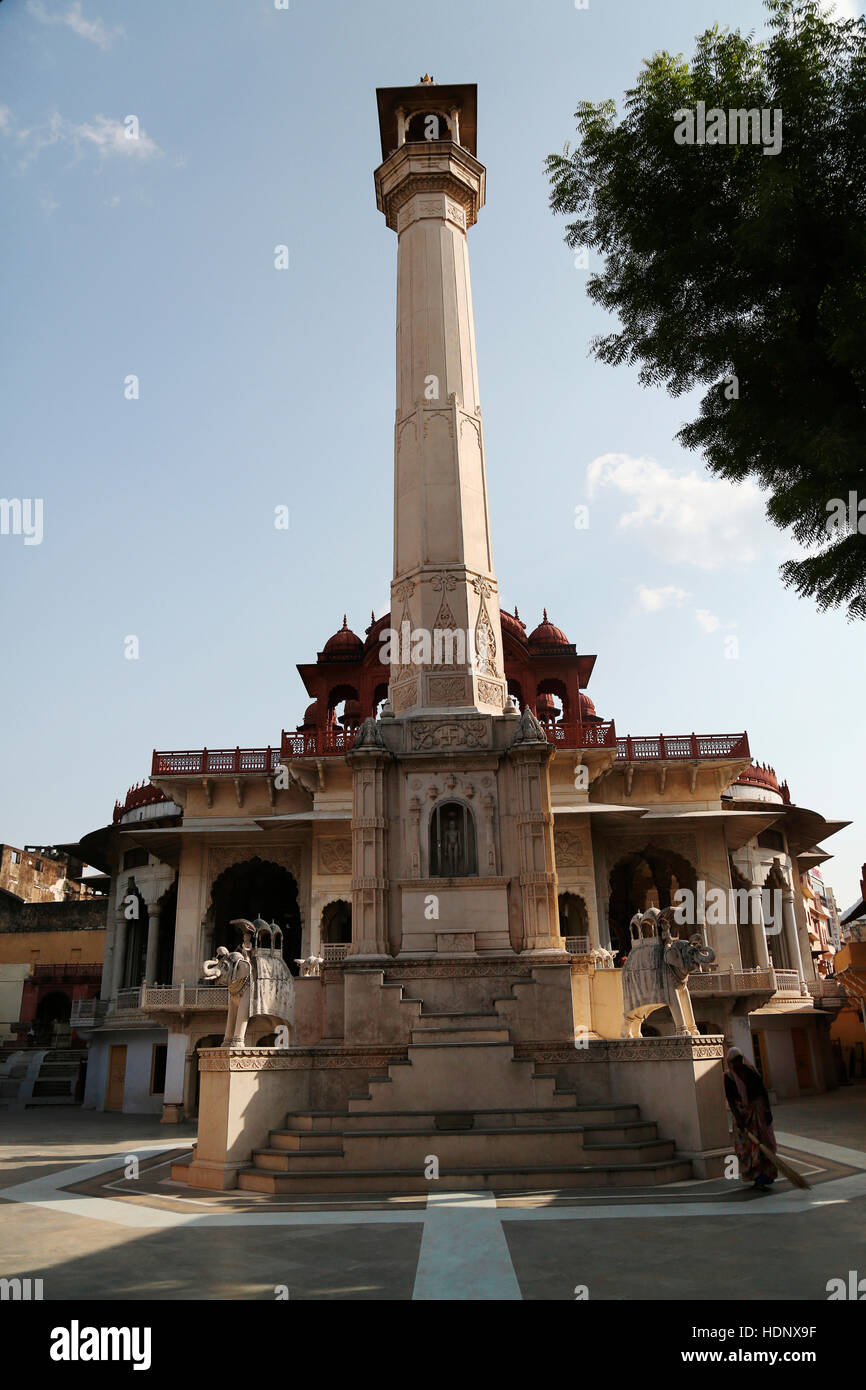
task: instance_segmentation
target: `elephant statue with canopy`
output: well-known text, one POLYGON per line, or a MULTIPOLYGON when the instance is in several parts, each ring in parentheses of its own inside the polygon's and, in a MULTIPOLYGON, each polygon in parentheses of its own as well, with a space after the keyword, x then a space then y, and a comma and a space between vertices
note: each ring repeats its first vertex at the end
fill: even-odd
POLYGON ((687 984, 688 975, 697 968, 715 961, 715 952, 703 943, 698 933, 684 940, 675 935, 675 908, 651 909, 647 912, 635 914, 630 924, 631 948, 622 970, 624 1022, 622 1036, 630 1038, 641 1037, 641 1021, 658 1009, 667 1006, 673 1015, 677 1036, 698 1036, 687 984))
POLYGON ((279 927, 258 918, 253 921, 246 919, 236 919, 229 923, 243 934, 240 946, 230 953, 225 946, 219 947, 215 957, 203 963, 203 977, 227 987, 229 996, 228 1017, 222 1047, 244 1048, 248 1024, 254 1019, 272 1024, 272 1030, 281 1024, 292 1025, 294 1020, 294 981, 282 953, 282 934, 279 927))

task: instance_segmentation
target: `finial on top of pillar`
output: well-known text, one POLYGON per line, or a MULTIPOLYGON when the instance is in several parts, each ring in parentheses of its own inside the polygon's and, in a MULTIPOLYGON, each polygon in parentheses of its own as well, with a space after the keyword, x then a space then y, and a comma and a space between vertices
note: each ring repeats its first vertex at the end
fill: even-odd
POLYGON ((435 85, 434 79, 430 75, 425 73, 426 74, 419 79, 419 85, 435 85))

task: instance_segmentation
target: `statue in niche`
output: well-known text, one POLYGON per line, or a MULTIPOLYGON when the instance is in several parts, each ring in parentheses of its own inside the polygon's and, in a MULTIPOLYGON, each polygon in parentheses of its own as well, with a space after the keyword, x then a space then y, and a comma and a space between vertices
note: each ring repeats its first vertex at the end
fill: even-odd
POLYGON ((456 877, 461 873, 464 860, 464 849, 461 828, 458 824, 456 813, 452 812, 447 819, 443 837, 443 872, 446 877, 456 877))
POLYGON ((456 878, 477 874, 475 828, 472 813, 463 802, 451 802, 435 806, 430 823, 430 873, 432 877, 456 878))

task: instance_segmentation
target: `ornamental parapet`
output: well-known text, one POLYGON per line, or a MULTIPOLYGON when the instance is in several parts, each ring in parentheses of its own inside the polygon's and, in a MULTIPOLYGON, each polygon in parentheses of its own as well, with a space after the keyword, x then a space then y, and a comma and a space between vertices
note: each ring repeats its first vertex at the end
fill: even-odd
POLYGON ((514 1054, 516 1059, 537 1061, 550 1064, 579 1062, 584 1063, 695 1061, 723 1059, 725 1039, 723 1035, 675 1036, 670 1037, 580 1041, 573 1043, 551 1043, 542 1041, 514 1042, 514 1054))

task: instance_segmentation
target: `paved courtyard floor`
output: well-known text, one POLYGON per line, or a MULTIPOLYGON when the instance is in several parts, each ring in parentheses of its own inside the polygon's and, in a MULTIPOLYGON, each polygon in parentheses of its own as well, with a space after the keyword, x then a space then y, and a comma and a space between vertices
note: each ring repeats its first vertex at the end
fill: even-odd
POLYGON ((813 1184, 804 1192, 781 1180, 766 1197, 735 1181, 691 1181, 660 1188, 515 1194, 431 1192, 428 1197, 280 1199, 244 1193, 195 1193, 170 1180, 169 1162, 188 1149, 195 1126, 163 1127, 154 1119, 49 1107, 0 1114, 0 1277, 42 1278, 45 1300, 259 1299, 324 1300, 574 1300, 584 1288, 590 1300, 827 1300, 827 1280, 866 1270, 866 1085, 858 1084, 827 1095, 779 1104, 774 1112, 780 1150, 813 1184))

